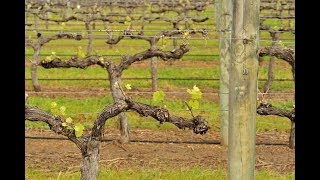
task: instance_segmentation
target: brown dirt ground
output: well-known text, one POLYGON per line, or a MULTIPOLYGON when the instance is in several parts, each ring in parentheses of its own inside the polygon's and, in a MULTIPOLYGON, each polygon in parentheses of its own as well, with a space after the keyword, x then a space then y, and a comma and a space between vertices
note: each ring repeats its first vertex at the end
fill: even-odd
MULTIPOLYGON (((164 169, 177 168, 183 168, 199 166, 208 168, 227 167, 227 148, 217 144, 185 144, 163 143, 148 143, 132 142, 127 144, 121 145, 115 141, 109 142, 101 142, 101 148, 100 167, 110 167, 118 169, 131 168, 131 169, 150 168, 164 169)), ((26 138, 25 145, 25 158, 26 168, 33 168, 40 169, 44 171, 53 171, 57 172, 78 171, 80 166, 81 158, 80 152, 74 144, 67 140, 46 140, 30 139, 26 138)), ((274 170, 280 173, 294 172, 295 167, 295 150, 289 149, 288 144, 289 133, 273 131, 274 132, 266 132, 257 134, 256 157, 256 169, 274 170), (279 143, 285 145, 265 145, 269 143, 279 143)), ((202 142, 205 141, 220 141, 220 137, 218 132, 210 131, 204 135, 197 135, 188 130, 164 130, 160 131, 146 130, 131 130, 131 139, 135 140, 192 141, 202 142)), ((25 136, 58 137, 63 137, 54 133, 49 130, 33 129, 26 129, 25 136)), ((115 129, 107 129, 105 133, 105 139, 119 139, 119 131, 115 129)))
MULTIPOLYGON (((132 168, 156 168, 161 169, 178 168, 182 168, 198 166, 210 168, 227 167, 227 148, 217 144, 184 144, 162 143, 138 143, 134 142, 122 145, 113 141, 111 142, 101 142, 101 148, 100 167, 112 167, 117 169, 132 168)), ((25 162, 27 168, 36 168, 45 171, 52 171, 61 172, 72 171, 78 171, 80 166, 81 156, 80 152, 74 144, 67 140, 48 140, 26 139, 25 144, 25 162)), ((271 131, 257 134, 256 159, 256 169, 267 169, 274 170, 278 172, 293 172, 295 168, 295 150, 289 149, 288 145, 289 132, 283 132, 271 131), (277 143, 286 145, 263 145, 263 143, 277 143)), ((190 131, 176 129, 178 130, 164 130, 160 131, 148 130, 131 130, 131 139, 136 140, 191 141, 220 141, 220 136, 218 132, 210 131, 204 135, 195 135, 190 131)), ((38 96, 51 97, 60 96, 81 98, 105 96, 107 88, 93 88, 87 89, 80 94, 50 94, 30 92, 29 96, 38 96)), ((171 62, 158 61, 158 67, 166 66, 171 63, 175 66, 184 67, 193 67, 198 66, 203 67, 210 66, 208 67, 218 66, 218 62, 191 62, 187 61, 171 62)), ((49 130, 33 129, 26 129, 25 135, 30 136, 53 137, 63 137, 54 133, 49 130)), ((112 129, 108 129, 105 133, 105 139, 119 139, 119 134, 118 130, 112 129)), ((62 91, 74 91, 74 88, 67 88, 52 87, 42 90, 51 92, 62 91)), ((292 99, 292 95, 285 95, 267 96, 266 99, 292 99)), ((135 63, 132 67, 150 67, 150 62, 135 63)), ((205 94, 203 95, 214 100, 218 100, 218 95, 205 94)), ((280 65, 284 68, 288 65, 279 60, 277 65, 280 65)), ((264 61, 259 65, 268 66, 268 61, 264 61)), ((140 96, 139 94, 131 94, 135 97, 140 96)), ((136 89, 139 91, 151 91, 147 90, 136 89)), ((178 99, 180 95, 173 95, 178 99)), ((291 93, 295 91, 283 92, 286 93, 291 93)), ((211 89, 206 92, 212 92, 211 89)))
MULTIPOLYGON (((85 98, 96 97, 100 97, 102 98, 111 93, 108 88, 90 88, 82 89, 80 88, 76 89, 73 87, 55 87, 52 86, 48 87, 42 87, 42 92, 36 92, 30 89, 25 89, 29 97, 33 97, 34 96, 39 97, 54 98, 58 97, 73 98, 81 99, 85 98)), ((288 101, 294 99, 294 90, 286 90, 284 91, 270 91, 263 97, 261 94, 257 97, 260 99, 271 100, 275 100, 288 101)), ((152 93, 151 89, 139 88, 140 89, 136 88, 129 91, 131 92, 126 92, 130 97, 135 98, 152 98, 152 93)), ((207 90, 202 88, 203 95, 203 99, 218 102, 219 98, 218 90, 213 89, 207 90)), ((169 89, 161 89, 169 95, 166 95, 172 99, 184 99, 187 94, 181 93, 169 93, 172 92, 184 92, 186 89, 177 90, 173 91, 169 89)))

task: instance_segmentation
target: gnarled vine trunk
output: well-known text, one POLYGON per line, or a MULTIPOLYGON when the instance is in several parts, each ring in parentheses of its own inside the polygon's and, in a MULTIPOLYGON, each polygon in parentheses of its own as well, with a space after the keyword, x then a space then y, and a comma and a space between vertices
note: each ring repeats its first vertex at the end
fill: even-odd
POLYGON ((294 149, 295 147, 295 109, 294 109, 291 111, 286 110, 275 107, 272 106, 272 104, 266 103, 260 103, 260 104, 257 108, 257 113, 261 115, 275 115, 283 117, 287 117, 291 122, 291 127, 289 141, 289 148, 294 149))
POLYGON ((152 57, 151 60, 151 69, 152 85, 152 90, 153 92, 157 91, 157 83, 158 85, 157 78, 157 57, 152 57))
POLYGON ((88 43, 86 55, 87 56, 91 55, 92 49, 92 32, 90 26, 90 22, 85 22, 85 26, 87 31, 88 39, 88 43))
MULTIPOLYGON (((264 85, 263 92, 266 93, 270 88, 274 79, 274 68, 275 60, 275 56, 270 56, 269 64, 268 69, 268 76, 267 80, 264 85)), ((279 38, 280 33, 278 32, 272 32, 274 31, 270 32, 272 39, 272 47, 276 46, 277 42, 278 44, 279 38)))
POLYGON ((95 140, 89 140, 84 148, 81 149, 82 154, 81 171, 81 180, 96 180, 98 175, 98 170, 100 154, 99 150, 100 142, 95 140))
POLYGON ((289 148, 294 149, 295 147, 295 122, 291 121, 291 127, 289 141, 289 148))
POLYGON ((103 136, 105 123, 107 120, 118 115, 123 112, 130 110, 130 109, 145 117, 151 117, 161 123, 168 122, 174 125, 180 129, 186 129, 184 128, 192 129, 195 134, 205 134, 209 129, 207 121, 202 116, 197 116, 190 119, 173 115, 171 115, 167 109, 160 108, 156 106, 152 106, 145 104, 135 102, 130 98, 126 97, 123 99, 108 105, 102 110, 95 121, 90 134, 77 137, 75 133, 75 129, 70 128, 63 125, 66 121, 63 117, 55 115, 51 113, 34 106, 25 105, 25 120, 34 121, 40 121, 48 124, 49 128, 56 133, 66 136, 70 140, 75 143, 82 153, 81 174, 81 180, 96 180, 98 176, 98 172, 100 147, 100 143, 103 136))
POLYGON ((41 89, 38 81, 37 72, 37 67, 39 60, 40 47, 37 47, 34 51, 33 59, 31 69, 31 74, 32 82, 34 90, 34 91, 38 92, 42 90, 41 89))
MULTIPOLYGON (((114 102, 117 102, 119 100, 124 98, 124 97, 121 91, 118 87, 115 86, 116 82, 121 88, 122 81, 121 83, 121 75, 118 75, 118 73, 109 74, 110 84, 110 88, 114 102)), ((120 141, 121 143, 125 143, 129 142, 129 130, 128 119, 125 113, 123 112, 118 115, 118 120, 120 127, 121 138, 120 141)))

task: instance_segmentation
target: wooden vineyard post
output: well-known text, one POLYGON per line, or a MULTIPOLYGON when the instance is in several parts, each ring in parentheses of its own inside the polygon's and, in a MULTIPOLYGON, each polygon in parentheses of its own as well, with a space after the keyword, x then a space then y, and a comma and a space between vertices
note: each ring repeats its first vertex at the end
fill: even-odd
POLYGON ((230 57, 231 59, 230 51, 231 37, 232 15, 232 0, 216 0, 215 4, 216 18, 216 23, 218 32, 219 42, 219 53, 220 75, 219 91, 220 107, 220 119, 221 145, 226 146, 228 145, 228 124, 229 112, 228 108, 229 96, 229 75, 230 57))
POLYGON ((257 101, 257 85, 258 65, 259 31, 259 17, 260 1, 250 0, 234 0, 233 9, 231 52, 230 78, 229 83, 230 87, 229 102, 229 118, 228 151, 228 180, 254 180, 255 154, 255 129, 257 101))

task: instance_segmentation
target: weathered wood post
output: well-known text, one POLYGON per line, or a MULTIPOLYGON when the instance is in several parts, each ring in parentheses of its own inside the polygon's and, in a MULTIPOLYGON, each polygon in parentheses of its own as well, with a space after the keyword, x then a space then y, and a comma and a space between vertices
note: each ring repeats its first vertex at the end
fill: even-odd
POLYGON ((234 0, 233 9, 231 49, 231 60, 229 82, 230 87, 229 102, 229 118, 228 151, 228 180, 254 180, 255 158, 255 131, 257 100, 257 85, 258 65, 259 31, 259 17, 260 1, 250 0, 234 0))
POLYGON ((216 18, 215 17, 216 22, 219 40, 219 47, 220 81, 219 88, 220 110, 220 125, 221 141, 221 145, 226 146, 228 145, 228 124, 229 112, 228 108, 229 96, 229 73, 230 59, 231 57, 230 52, 232 20, 232 0, 216 0, 215 4, 216 18))

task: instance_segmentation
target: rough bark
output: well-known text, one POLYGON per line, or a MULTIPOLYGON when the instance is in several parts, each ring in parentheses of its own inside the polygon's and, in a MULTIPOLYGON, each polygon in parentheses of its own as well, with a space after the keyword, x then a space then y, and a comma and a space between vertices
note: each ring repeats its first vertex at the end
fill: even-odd
POLYGON ((58 134, 64 135, 70 139, 75 143, 80 144, 88 141, 88 137, 90 137, 90 140, 95 140, 100 141, 103 135, 104 127, 106 120, 116 116, 119 114, 128 110, 132 110, 145 117, 149 116, 160 122, 161 124, 165 122, 172 123, 180 129, 186 129, 184 128, 192 129, 194 133, 199 134, 205 134, 209 128, 208 123, 203 117, 199 116, 194 117, 190 119, 178 116, 171 115, 167 109, 136 102, 130 98, 126 97, 125 99, 122 99, 107 106, 102 110, 95 121, 91 131, 91 135, 84 137, 76 138, 74 130, 70 130, 61 125, 61 123, 66 121, 62 117, 54 115, 39 108, 29 105, 25 105, 25 120, 34 121, 40 121, 44 122, 48 124, 51 130, 58 134))
MULTIPOLYGON (((52 19, 41 16, 38 14, 37 13, 37 17, 42 20, 47 21, 49 21, 59 23, 66 22, 74 20, 81 21, 85 23, 88 22, 98 21, 109 22, 115 22, 122 23, 126 22, 122 19, 116 20, 114 20, 110 17, 115 16, 114 14, 102 16, 100 17, 94 17, 87 18, 79 16, 75 16, 73 15, 66 18, 56 19, 52 19)), ((122 15, 118 15, 116 16, 125 17, 122 15)))
MULTIPOLYGON (((257 109, 257 113, 261 115, 274 115, 286 117, 290 119, 291 121, 291 126, 289 142, 289 148, 294 149, 295 147, 295 108, 291 111, 289 111, 273 107, 272 106, 271 104, 265 104, 261 103, 257 109)), ((286 47, 265 47, 260 50, 259 55, 260 56, 268 56, 266 55, 274 56, 287 62, 291 65, 292 74, 295 81, 295 54, 294 50, 286 47)))
POLYGON ((290 111, 278 108, 272 106, 272 104, 266 103, 261 103, 258 107, 257 109, 257 113, 261 115, 275 115, 283 117, 287 117, 288 118, 292 121, 295 122, 295 110, 290 111))
POLYGON ((38 18, 35 14, 34 16, 34 28, 37 33, 38 31, 38 18))
POLYGON ((59 33, 55 35, 48 37, 42 37, 41 32, 40 34, 39 32, 38 37, 39 35, 38 40, 37 42, 33 42, 32 40, 26 40, 25 44, 30 47, 35 48, 37 44, 38 45, 43 46, 45 44, 53 40, 62 39, 70 39, 81 40, 82 38, 82 36, 78 34, 72 33, 59 33))
POLYGON ((32 82, 34 90, 34 91, 39 92, 41 91, 41 88, 38 81, 37 72, 37 67, 39 63, 39 55, 41 47, 39 46, 37 46, 34 50, 33 59, 31 67, 31 74, 32 82))
POLYGON ((291 127, 289 141, 289 148, 294 149, 295 147, 295 122, 291 121, 291 127))
MULTIPOLYGON (((49 27, 49 22, 47 21, 45 21, 45 28, 48 29, 49 27)), ((49 12, 45 13, 45 17, 48 18, 48 13, 49 12)))
MULTIPOLYGON (((162 38, 165 37, 173 37, 176 35, 182 34, 186 31, 182 31, 177 28, 175 28, 175 30, 166 31, 162 31, 156 35, 154 36, 148 37, 150 36, 141 36, 141 34, 133 34, 132 31, 125 30, 122 34, 121 34, 115 38, 110 38, 105 42, 108 44, 116 44, 126 37, 130 37, 132 39, 141 39, 149 42, 150 46, 150 50, 154 50, 158 41, 162 38)), ((193 34, 200 33, 203 35, 205 35, 207 34, 207 30, 205 29, 201 30, 188 30, 189 34, 193 34)))
POLYGON ((40 63, 39 60, 39 56, 41 48, 44 44, 49 42, 53 40, 62 39, 64 38, 71 39, 81 40, 82 39, 82 35, 64 33, 60 33, 56 35, 49 37, 46 38, 42 37, 41 33, 37 33, 38 38, 37 42, 33 42, 32 40, 26 40, 25 44, 26 46, 30 46, 34 51, 32 64, 31 69, 31 76, 34 90, 37 92, 41 91, 37 76, 37 67, 40 63))
POLYGON ((89 140, 86 144, 85 148, 81 149, 82 154, 81 171, 81 180, 96 180, 98 175, 98 170, 100 154, 100 141, 93 140, 89 140))
POLYGON ((170 19, 172 18, 157 16, 159 17, 145 17, 144 19, 150 22, 155 21, 161 20, 169 23, 173 25, 173 29, 179 29, 179 27, 178 27, 181 21, 184 21, 189 19, 193 21, 194 22, 198 23, 207 21, 208 20, 210 19, 208 17, 202 18, 196 18, 190 17, 180 16, 179 15, 177 19, 170 19))
MULTIPOLYGON (((175 49, 171 51, 159 51, 161 50, 152 51, 148 50, 143 52, 138 53, 132 56, 130 55, 123 56, 123 58, 119 65, 118 64, 116 68, 110 70, 114 71, 118 71, 119 75, 133 63, 139 61, 145 60, 154 57, 159 57, 165 61, 171 59, 180 59, 185 53, 189 51, 189 50, 186 45, 182 45, 178 48, 180 49, 175 49)), ((99 61, 100 56, 89 56, 84 59, 79 59, 76 57, 72 57, 70 60, 64 61, 58 58, 52 59, 54 60, 48 61, 42 60, 39 65, 40 65, 45 68, 71 68, 71 67, 84 69, 92 65, 96 64, 101 66, 102 67, 106 67, 112 63, 108 60, 104 58, 104 62, 100 60, 99 61)))
POLYGON ((152 90, 153 92, 157 91, 157 83, 158 85, 157 80, 157 59, 156 57, 152 57, 151 60, 151 69, 152 85, 152 90))
POLYGON ((121 62, 118 66, 119 66, 119 70, 122 71, 128 68, 131 64, 135 62, 140 61, 154 57, 159 57, 163 60, 165 61, 171 59, 180 59, 183 55, 189 51, 188 47, 185 45, 180 45, 180 47, 171 51, 164 51, 156 50, 152 51, 148 50, 140 53, 138 53, 132 56, 130 55, 124 56, 123 60, 121 62))
MULTIPOLYGON (((268 69, 268 76, 267 80, 264 85, 263 90, 264 93, 266 93, 270 88, 274 79, 274 73, 273 75, 274 69, 275 58, 274 56, 270 56, 269 64, 268 69)), ((272 47, 276 46, 277 42, 278 42, 280 33, 272 31, 270 31, 270 34, 272 38, 272 47)))
POLYGON ((121 99, 114 103, 110 104, 103 109, 96 119, 89 135, 84 135, 77 138, 75 135, 75 131, 68 129, 61 124, 66 121, 62 117, 54 115, 41 109, 29 105, 25 105, 25 120, 36 121, 40 121, 44 122, 48 124, 51 130, 58 134, 61 134, 67 137, 78 146, 82 154, 81 173, 81 180, 96 180, 98 175, 98 167, 100 146, 100 142, 103 135, 105 122, 112 117, 116 116, 130 109, 135 111, 142 116, 150 116, 152 117, 161 123, 166 122, 172 123, 179 128, 182 129, 188 128, 193 130, 194 133, 201 134, 205 134, 209 128, 208 123, 205 119, 200 116, 197 116, 190 119, 185 118, 177 116, 171 115, 168 110, 161 108, 140 103, 134 102, 132 99, 125 97, 125 99, 121 99))
POLYGON ((127 111, 129 109, 127 104, 125 101, 121 100, 118 101, 111 104, 110 104, 103 109, 100 113, 95 121, 92 129, 91 136, 92 138, 97 140, 101 140, 104 130, 106 120, 107 120, 118 115, 123 112, 127 111))
POLYGON ((40 121, 44 122, 48 124, 50 129, 56 133, 59 134, 66 136, 68 138, 77 145, 80 150, 82 145, 82 140, 78 138, 76 138, 74 130, 70 130, 60 124, 66 121, 62 117, 53 115, 54 114, 45 111, 39 108, 33 106, 27 105, 25 105, 25 120, 34 121, 40 121))
POLYGON ((87 31, 88 37, 88 44, 87 49, 86 56, 90 56, 92 49, 92 32, 90 26, 90 22, 85 22, 85 26, 87 31))
POLYGON ((85 69, 90 66, 94 65, 98 65, 104 68, 107 67, 110 61, 106 59, 105 59, 102 61, 101 61, 99 56, 89 56, 83 59, 79 59, 78 57, 71 57, 71 59, 66 61, 59 59, 61 58, 56 58, 50 61, 41 60, 39 65, 47 69, 54 68, 76 68, 85 69))
MULTIPOLYGON (((122 99, 124 99, 124 96, 119 88, 120 87, 122 86, 121 77, 119 73, 118 72, 114 72, 115 73, 109 73, 110 84, 110 88, 114 102, 116 102, 122 99), (114 86, 117 82, 118 86, 114 86)), ((130 141, 129 136, 129 128, 128 119, 125 113, 123 112, 118 115, 118 122, 120 126, 120 131, 121 137, 120 142, 122 143, 126 143, 130 141)), ((109 72, 113 72, 114 71, 107 71, 109 72)))
MULTIPOLYGON (((110 87, 114 101, 116 102, 123 98, 123 94, 119 89, 114 86, 116 81, 121 88, 121 76, 122 72, 126 69, 133 63, 137 61, 141 61, 150 58, 158 56, 164 60, 167 60, 172 58, 176 59, 180 59, 189 49, 185 45, 181 45, 179 49, 175 49, 171 51, 166 52, 157 50, 155 51, 150 51, 150 50, 139 53, 132 56, 129 55, 123 56, 123 58, 119 65, 115 66, 112 62, 106 59, 100 60, 101 57, 95 56, 90 56, 84 59, 80 59, 73 57, 67 61, 63 61, 57 57, 51 61, 41 61, 40 65, 45 68, 58 68, 56 67, 65 68, 71 68, 71 67, 84 69, 92 65, 96 64, 107 69, 108 73, 109 73, 110 87)), ((119 116, 121 136, 121 142, 125 143, 129 141, 129 131, 128 120, 124 113, 120 113, 119 116)))
POLYGON ((287 62, 291 65, 292 70, 293 78, 295 78, 295 53, 293 49, 285 47, 265 47, 260 49, 259 54, 260 57, 267 56, 274 56, 287 62))
POLYGON ((151 13, 162 13, 171 11, 175 12, 179 15, 189 11, 195 10, 197 11, 201 11, 205 10, 205 9, 207 5, 206 3, 198 3, 196 6, 195 4, 191 5, 186 5, 183 3, 179 3, 173 6, 168 4, 165 6, 163 6, 158 9, 151 9, 151 13), (183 7, 181 8, 177 8, 178 6, 183 7))
POLYGON ((275 107, 272 106, 272 104, 266 103, 262 103, 258 106, 257 111, 257 113, 260 115, 274 115, 283 117, 287 117, 291 122, 291 127, 289 141, 289 147, 292 149, 296 148, 295 147, 295 109, 294 109, 291 111, 286 110, 275 107))
POLYGON ((270 56, 268 68, 268 76, 266 81, 263 87, 263 91, 264 93, 268 92, 268 91, 270 88, 274 79, 274 73, 273 75, 274 70, 275 58, 274 56, 270 56))
POLYGON ((184 128, 192 129, 194 133, 199 134, 204 134, 207 132, 208 128, 208 123, 203 117, 199 116, 194 117, 190 119, 173 115, 171 115, 167 109, 162 108, 155 106, 151 106, 146 104, 138 103, 133 101, 129 98, 124 99, 127 103, 129 107, 129 109, 133 110, 140 114, 142 116, 146 116, 144 117, 150 116, 161 123, 165 122, 169 122, 173 124, 179 128, 180 129, 186 129, 184 128))
POLYGON ((139 31, 138 35, 144 35, 144 30, 145 24, 146 12, 147 8, 148 7, 144 6, 142 18, 140 32, 139 31))

